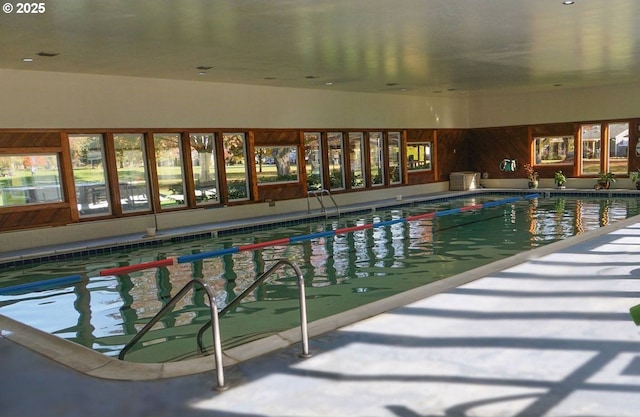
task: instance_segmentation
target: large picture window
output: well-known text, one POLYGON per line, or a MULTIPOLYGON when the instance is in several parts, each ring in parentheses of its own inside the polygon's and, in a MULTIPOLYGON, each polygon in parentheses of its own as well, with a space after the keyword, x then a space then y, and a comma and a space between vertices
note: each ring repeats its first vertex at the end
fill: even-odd
POLYGON ((368 136, 369 138, 369 153, 371 180, 371 186, 379 186, 384 185, 384 173, 383 140, 383 136, 382 132, 370 132, 368 136))
POLYGON ((618 175, 626 175, 628 172, 628 158, 629 136, 629 123, 626 122, 622 123, 609 123, 607 129, 609 141, 608 145, 609 149, 608 167, 608 171, 618 175))
POLYGON ((321 134, 318 132, 304 132, 304 148, 307 183, 307 190, 312 191, 321 190, 323 187, 321 139, 321 134))
POLYGON ((388 135, 389 166, 389 180, 391 184, 396 184, 401 183, 402 177, 402 167, 400 161, 402 160, 401 149, 401 136, 400 132, 389 132, 388 135))
POLYGON ((113 136, 119 188, 121 208, 124 213, 151 210, 150 197, 147 168, 147 161, 144 144, 144 134, 114 134, 113 136))
POLYGON ((582 174, 593 175, 597 175, 601 169, 601 124, 589 124, 581 126, 581 158, 582 174))
POLYGON ((351 188, 361 188, 365 186, 364 166, 363 159, 363 133, 359 132, 351 132, 349 135, 349 156, 351 179, 351 188))
POLYGON ((154 145, 158 183, 158 188, 160 195, 161 208, 167 208, 186 206, 185 196, 181 144, 181 135, 178 133, 169 133, 165 134, 154 134, 154 145))
POLYGON ((109 191, 107 185, 107 180, 103 141, 102 135, 69 135, 69 143, 73 165, 73 174, 79 217, 111 214, 111 205, 109 191))
POLYGON ((558 136, 556 137, 538 137, 534 138, 535 165, 556 164, 574 164, 574 136, 558 136))
POLYGON ((223 146, 225 162, 225 168, 227 188, 227 197, 229 201, 240 200, 245 200, 249 199, 249 193, 248 189, 249 185, 246 158, 245 133, 223 133, 223 146))
POLYGON ((330 190, 344 189, 344 165, 343 142, 343 134, 340 132, 329 132, 327 138, 328 148, 329 172, 330 190))
POLYGON ((432 170, 432 158, 431 149, 432 147, 430 142, 426 142, 424 143, 408 143, 406 148, 407 150, 407 167, 409 171, 426 170, 432 170))
POLYGON ((17 155, 6 155, 0 156, 0 207, 26 205, 30 204, 59 202, 63 201, 63 196, 60 178, 59 161, 57 154, 21 154, 17 155))
POLYGON ((191 159, 193 170, 193 179, 195 187, 195 195, 197 205, 201 205, 219 202, 217 171, 215 153, 215 135, 211 133, 194 133, 189 136, 191 153, 191 159))
POLYGON ((256 147, 255 151, 256 157, 257 180, 259 184, 294 182, 298 182, 298 168, 297 147, 270 147, 256 147))

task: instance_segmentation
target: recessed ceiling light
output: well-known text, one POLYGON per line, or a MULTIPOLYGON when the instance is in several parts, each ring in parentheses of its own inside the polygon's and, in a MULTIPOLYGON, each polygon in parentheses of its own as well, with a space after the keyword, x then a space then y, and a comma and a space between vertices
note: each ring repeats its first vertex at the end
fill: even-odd
POLYGON ((564 5, 571 5, 575 3, 575 1, 567 0, 566 0, 561 3, 564 5))
POLYGON ((205 71, 200 71, 198 74, 199 76, 203 76, 207 74, 207 72, 205 71))
POLYGON ((55 56, 59 55, 59 53, 45 52, 38 52, 37 55, 43 57, 55 57, 55 56))
POLYGON ((29 63, 34 61, 34 59, 32 58, 23 58, 22 61, 25 62, 29 62, 29 63))
POLYGON ((333 85, 333 82, 326 82, 325 85, 329 86, 333 85))

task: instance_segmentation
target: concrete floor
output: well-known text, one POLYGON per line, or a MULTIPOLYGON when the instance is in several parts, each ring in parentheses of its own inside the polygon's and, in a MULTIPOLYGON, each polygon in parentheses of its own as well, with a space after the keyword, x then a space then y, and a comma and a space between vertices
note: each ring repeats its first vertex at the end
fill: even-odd
MULTIPOLYGON (((157 416, 346 416, 443 417, 637 417, 640 413, 640 332, 629 316, 629 308, 640 303, 640 219, 634 218, 475 270, 395 298, 396 307, 374 316, 343 326, 341 318, 333 318, 314 328, 310 345, 313 356, 307 360, 296 357, 301 348, 296 344, 228 366, 225 370, 228 391, 214 391, 215 374, 210 371, 161 379, 119 380, 117 367, 109 368, 109 379, 100 376, 101 365, 96 365, 89 376, 82 368, 84 352, 69 354, 61 361, 57 344, 30 344, 28 330, 0 321, 0 416, 22 417, 35 416, 157 416)), ((121 364, 123 379, 141 370, 121 364)), ((205 362, 194 362, 187 366, 192 369, 205 362)))

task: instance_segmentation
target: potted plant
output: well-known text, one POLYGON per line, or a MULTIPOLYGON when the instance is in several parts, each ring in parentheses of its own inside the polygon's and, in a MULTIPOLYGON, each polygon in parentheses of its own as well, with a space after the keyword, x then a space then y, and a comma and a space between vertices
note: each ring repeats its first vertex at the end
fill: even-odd
POLYGON ((554 179, 555 183, 558 188, 564 188, 567 180, 566 176, 563 174, 562 170, 558 170, 560 171, 556 171, 554 175, 554 179))
POLYGON ((639 190, 640 190, 640 168, 635 171, 632 172, 631 171, 629 176, 631 180, 635 185, 635 188, 639 190))
POLYGON ((539 176, 538 172, 536 172, 531 164, 525 164, 524 166, 525 172, 529 181, 527 186, 531 189, 533 189, 538 188, 539 180, 539 176))
POLYGON ((594 189, 598 190, 601 189, 609 189, 611 183, 617 182, 616 181, 615 174, 614 174, 610 172, 603 173, 605 172, 601 172, 598 177, 596 181, 597 181, 595 187, 594 185, 594 189))

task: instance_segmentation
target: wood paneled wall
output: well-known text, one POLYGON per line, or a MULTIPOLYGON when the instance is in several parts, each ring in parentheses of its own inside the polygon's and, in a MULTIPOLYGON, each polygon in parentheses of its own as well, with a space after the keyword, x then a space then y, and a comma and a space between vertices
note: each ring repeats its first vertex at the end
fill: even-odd
POLYGON ((456 129, 448 129, 446 130, 438 130, 436 134, 435 163, 435 169, 436 181, 448 181, 450 172, 463 171, 470 171, 483 172, 477 170, 471 158, 473 154, 473 149, 468 146, 470 132, 468 130, 456 129))
MULTIPOLYGON (((403 132, 403 142, 433 142, 433 169, 429 171, 406 172, 405 183, 410 185, 444 181, 448 181, 451 172, 462 171, 487 172, 490 178, 525 178, 524 164, 532 162, 532 142, 534 137, 547 136, 573 136, 577 138, 581 122, 523 126, 516 126, 473 129, 396 129, 403 132), (500 163, 505 158, 517 160, 518 168, 515 172, 500 171, 500 163)), ((73 192, 73 181, 68 150, 65 143, 67 132, 46 130, 5 130, 0 133, 0 155, 31 153, 60 153, 62 163, 62 180, 65 193, 73 192)), ((42 204, 24 207, 0 207, 0 231, 45 226, 55 226, 79 221, 74 206, 73 195, 67 194, 65 203, 42 204)), ((247 129, 249 165, 253 168, 255 146, 296 146, 302 162, 304 153, 303 131, 299 129, 247 129)), ((306 197, 306 174, 301 163, 300 181, 296 183, 256 185, 255 170, 251 169, 252 200, 240 204, 248 204, 270 200, 274 201, 306 197)), ((640 133, 640 119, 626 119, 630 124, 629 149, 629 170, 640 169, 640 157, 635 155, 635 147, 638 142, 640 133)), ((536 167, 542 178, 552 178, 557 166, 536 167)), ((576 167, 562 167, 568 175, 576 175, 576 167)), ((348 186, 343 192, 356 192, 362 189, 350 190, 348 186)), ((222 158, 222 151, 219 145, 218 158, 222 158)), ((214 129, 218 134, 223 131, 214 129)), ((149 136, 151 131, 144 130, 149 136)), ((367 153, 367 147, 362 151, 367 153)))
POLYGON ((509 127, 474 129, 469 131, 465 143, 468 150, 468 167, 475 172, 488 173, 490 178, 519 178, 523 177, 523 172, 521 168, 524 164, 530 162, 530 152, 529 131, 527 126, 520 126, 518 127, 509 127), (516 159, 519 171, 513 172, 504 172, 500 170, 500 164, 503 159, 516 159))
POLYGON ((5 131, 0 133, 0 153, 9 153, 21 148, 41 148, 61 148, 61 133, 58 131, 5 131))

